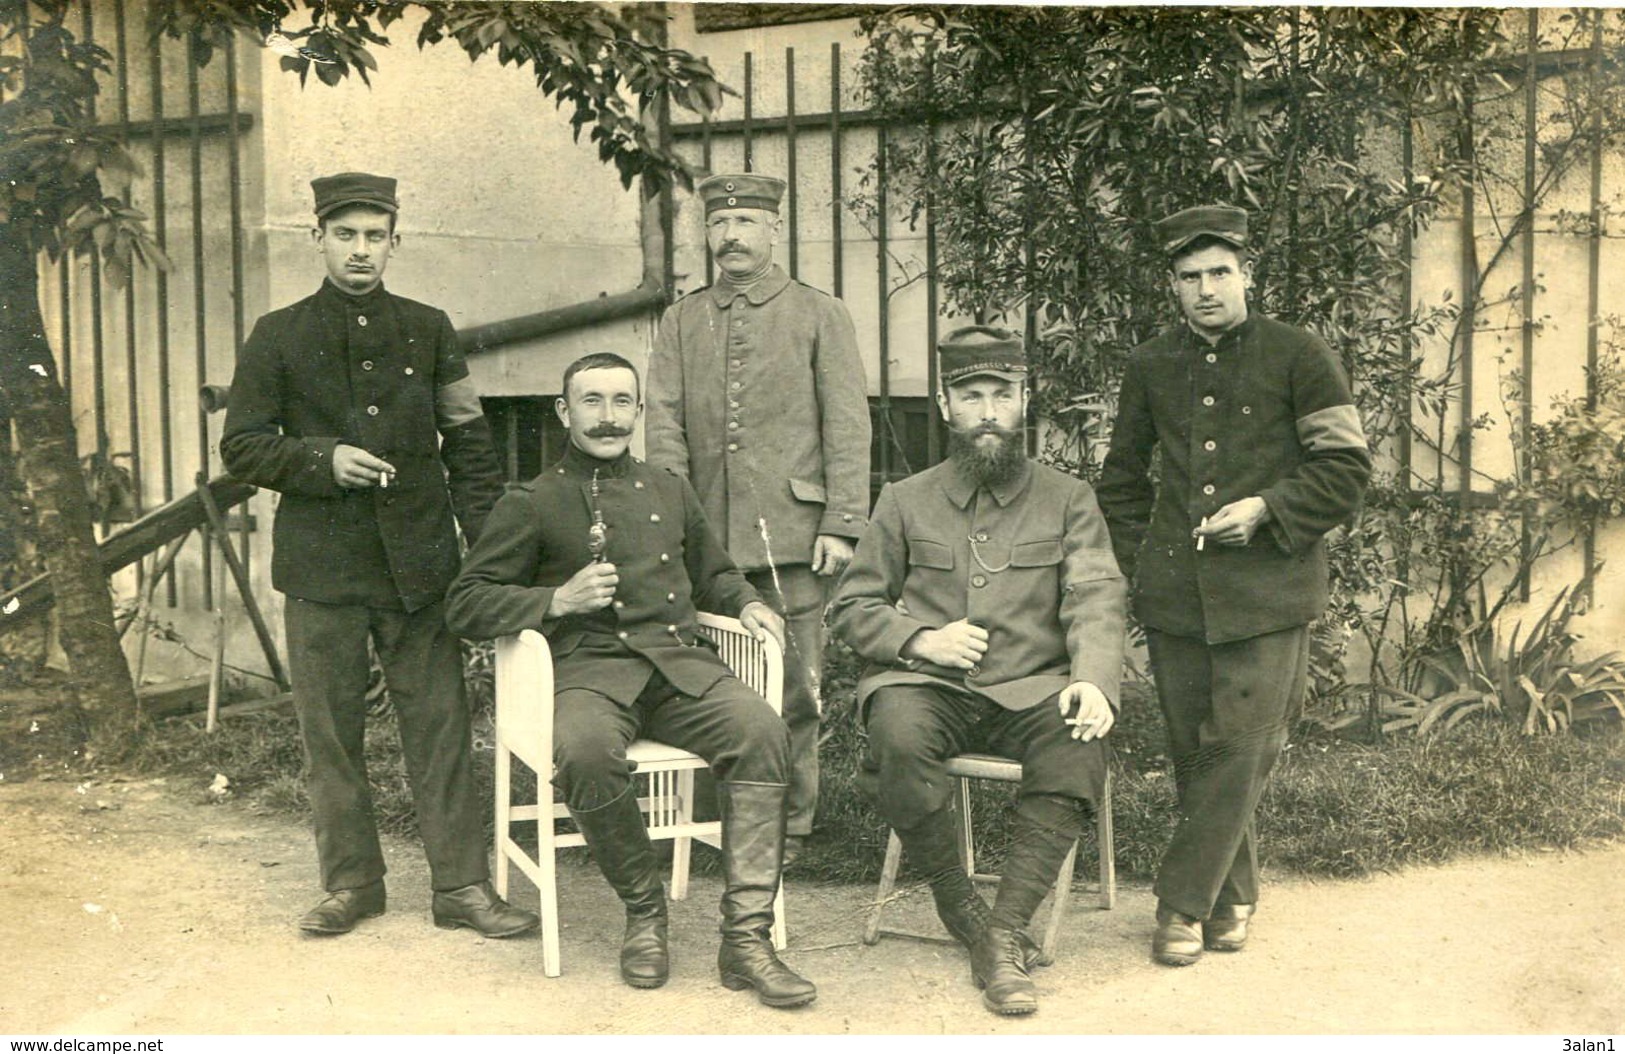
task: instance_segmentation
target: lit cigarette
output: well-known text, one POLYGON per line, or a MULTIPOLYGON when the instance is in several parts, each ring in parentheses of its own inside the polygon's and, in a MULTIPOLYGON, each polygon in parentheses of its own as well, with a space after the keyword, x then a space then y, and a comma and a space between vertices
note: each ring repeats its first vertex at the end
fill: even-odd
POLYGON ((387 488, 390 480, 390 473, 386 472, 380 473, 378 484, 379 488, 387 488))
MULTIPOLYGON (((1195 547, 1196 551, 1202 551, 1204 547, 1205 535, 1198 535, 1196 541, 1195 547)), ((1207 526, 1208 518, 1204 516, 1200 522, 1199 529, 1207 526)))

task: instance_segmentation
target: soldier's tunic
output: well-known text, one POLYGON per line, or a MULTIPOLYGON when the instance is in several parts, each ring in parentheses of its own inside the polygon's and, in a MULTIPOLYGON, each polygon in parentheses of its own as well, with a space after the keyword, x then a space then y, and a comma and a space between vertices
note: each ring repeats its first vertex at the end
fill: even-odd
POLYGON ((483 538, 471 551, 447 598, 447 623, 462 636, 485 639, 537 628, 549 641, 555 677, 555 783, 572 809, 585 812, 609 803, 624 791, 632 774, 625 747, 641 734, 694 752, 707 760, 720 781, 784 784, 787 744, 785 725, 766 702, 735 678, 697 628, 698 610, 735 617, 758 597, 710 529, 692 488, 681 477, 626 456, 609 462, 570 447, 559 462, 527 483, 513 485, 493 509, 483 538), (612 605, 591 613, 554 618, 547 615, 555 591, 593 559, 588 544, 594 502, 609 532, 604 559, 617 568, 618 584, 612 605))
POLYGON ((369 636, 377 648, 398 718, 434 889, 457 889, 487 878, 485 845, 469 762, 470 736, 459 645, 444 627, 442 600, 459 562, 457 523, 473 539, 501 488, 500 466, 450 320, 441 310, 377 289, 354 296, 325 281, 317 294, 260 318, 237 360, 221 448, 227 470, 246 482, 280 491, 273 536, 272 584, 288 596, 285 614, 291 672, 305 750, 323 883, 329 891, 368 885, 384 874, 365 773, 363 748, 369 636), (333 476, 333 451, 340 443, 365 449, 392 464, 398 472, 388 488, 342 489, 333 476))
POLYGON ((1132 579, 1134 613, 1146 627, 1159 698, 1168 722, 1184 817, 1164 859, 1157 883, 1158 897, 1183 913, 1205 919, 1215 904, 1253 904, 1258 896, 1251 817, 1302 698, 1307 664, 1307 624, 1325 609, 1328 564, 1322 535, 1354 513, 1372 468, 1361 424, 1340 366, 1324 341, 1306 332, 1254 313, 1211 345, 1182 324, 1133 350, 1123 376, 1118 417, 1098 491, 1120 565, 1132 579), (1269 506, 1269 518, 1245 547, 1209 544, 1196 551, 1191 529, 1228 503, 1257 495, 1269 506), (1148 476, 1154 447, 1161 450, 1161 489, 1148 476))
POLYGON ((1093 493, 1086 483, 1030 460, 1014 480, 991 489, 971 485, 949 461, 885 488, 830 610, 833 630, 868 661, 857 691, 871 740, 864 773, 889 823, 905 830, 946 804, 952 787, 943 770, 945 758, 974 748, 1023 761, 1022 795, 1057 794, 1096 802, 1104 782, 1104 742, 1073 740, 1053 701, 1072 681, 1092 682, 1116 705, 1121 677, 1126 591, 1093 493), (903 659, 900 651, 915 633, 966 618, 987 628, 990 642, 980 664, 967 672, 903 659))
POLYGON ((753 585, 788 621, 784 715, 790 729, 794 764, 787 829, 792 836, 809 834, 817 796, 818 709, 812 680, 821 665, 826 584, 809 567, 818 534, 857 539, 868 519, 870 426, 864 371, 851 318, 840 300, 794 280, 775 265, 765 277, 743 288, 726 278, 673 304, 663 316, 648 368, 646 448, 650 464, 677 471, 691 480, 707 517, 753 585))

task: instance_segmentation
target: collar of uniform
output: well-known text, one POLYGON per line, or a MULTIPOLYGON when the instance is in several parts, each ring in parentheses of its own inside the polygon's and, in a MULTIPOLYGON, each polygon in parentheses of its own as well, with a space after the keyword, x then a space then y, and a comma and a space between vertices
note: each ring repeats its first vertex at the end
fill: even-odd
POLYGON ((624 452, 617 458, 610 460, 599 459, 579 449, 572 443, 568 443, 565 454, 557 464, 560 472, 585 479, 590 479, 596 470, 600 478, 621 478, 627 475, 634 462, 629 451, 624 452))
POLYGON ((732 282, 723 274, 711 288, 711 293, 718 307, 725 307, 742 293, 752 305, 759 306, 782 292, 790 282, 789 276, 776 263, 765 276, 747 286, 741 286, 732 282))
POLYGON ((1185 330, 1187 346, 1196 350, 1215 349, 1221 351, 1237 346, 1253 329, 1257 313, 1250 311, 1242 322, 1221 334, 1218 340, 1210 343, 1207 339, 1199 334, 1187 323, 1185 330))
POLYGON ((367 293, 351 294, 341 289, 330 278, 324 280, 317 296, 319 302, 331 307, 354 307, 361 310, 375 310, 384 301, 386 294, 382 281, 367 293))
MULTIPOLYGON (((961 509, 966 508, 979 487, 965 478, 956 465, 946 461, 942 484, 944 492, 951 502, 961 509)), ((987 488, 1001 507, 1007 506, 1025 490, 1032 474, 1032 461, 1024 458, 1020 471, 1010 480, 996 487, 987 488)))

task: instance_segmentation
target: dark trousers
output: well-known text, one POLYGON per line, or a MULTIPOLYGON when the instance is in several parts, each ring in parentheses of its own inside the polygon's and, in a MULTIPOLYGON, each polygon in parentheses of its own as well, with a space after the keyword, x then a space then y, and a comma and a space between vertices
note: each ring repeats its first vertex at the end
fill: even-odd
POLYGON ((1071 738, 1072 727, 1063 722, 1053 696, 1028 709, 1013 712, 958 686, 934 685, 892 685, 877 689, 867 701, 868 752, 859 775, 860 787, 875 798, 881 815, 893 829, 912 829, 928 815, 948 805, 954 782, 946 773, 946 759, 967 752, 987 753, 1020 761, 1024 770, 1018 796, 1054 795, 1098 803, 1104 784, 1107 757, 1103 741, 1082 742, 1071 738))
POLYGON ((572 811, 587 812, 611 803, 628 789, 634 768, 627 758, 627 747, 640 735, 696 754, 705 759, 717 781, 785 785, 787 773, 788 739, 783 721, 764 700, 735 677, 725 676, 699 697, 680 694, 657 671, 632 705, 624 706, 590 689, 567 689, 556 694, 554 712, 554 785, 572 811))
POLYGON ((382 877, 386 871, 379 845, 364 755, 369 636, 378 652, 396 715, 418 824, 436 891, 456 889, 488 878, 486 841, 472 774, 470 715, 465 699, 459 643, 445 627, 442 603, 410 613, 355 605, 325 604, 288 597, 284 615, 295 704, 302 735, 322 882, 328 891, 364 886, 382 877))
POLYGON ((1186 915, 1205 919, 1216 905, 1255 904, 1259 896, 1253 814, 1301 705, 1307 674, 1308 628, 1298 627, 1240 641, 1218 644, 1151 631, 1147 632, 1151 664, 1161 706, 1167 723, 1179 797, 1181 819, 1161 864, 1154 888, 1160 900, 1186 915))
POLYGON ((818 696, 824 640, 823 619, 829 580, 813 573, 809 564, 779 566, 776 586, 772 569, 749 572, 747 578, 768 605, 786 619, 788 629, 783 700, 783 719, 789 731, 790 766, 786 829, 788 836, 807 836, 812 832, 819 790, 819 754, 820 718, 818 696))

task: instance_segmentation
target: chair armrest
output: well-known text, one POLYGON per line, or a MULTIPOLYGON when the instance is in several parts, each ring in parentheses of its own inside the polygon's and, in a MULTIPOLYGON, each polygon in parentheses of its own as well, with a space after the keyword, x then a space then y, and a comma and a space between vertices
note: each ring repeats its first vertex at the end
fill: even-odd
POLYGON ((699 611, 698 623, 703 633, 717 644, 719 653, 740 680, 763 697, 777 714, 782 712, 784 655, 777 642, 769 635, 759 641, 741 625, 738 619, 699 611))
POLYGON ((550 756, 554 689, 550 650, 544 636, 532 628, 519 633, 498 638, 495 645, 494 691, 495 705, 494 721, 501 736, 511 740, 518 738, 532 740, 543 735, 549 741, 544 756, 550 756))

